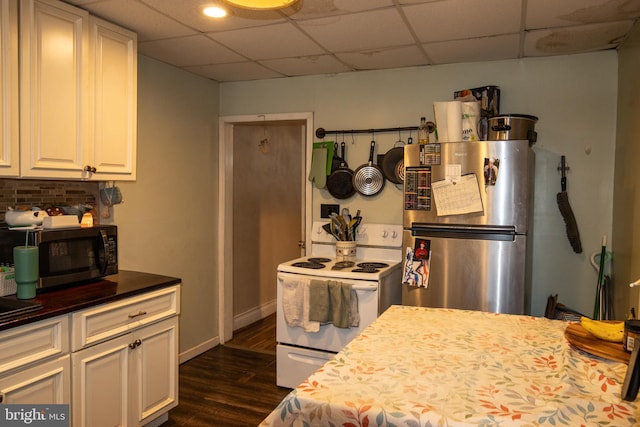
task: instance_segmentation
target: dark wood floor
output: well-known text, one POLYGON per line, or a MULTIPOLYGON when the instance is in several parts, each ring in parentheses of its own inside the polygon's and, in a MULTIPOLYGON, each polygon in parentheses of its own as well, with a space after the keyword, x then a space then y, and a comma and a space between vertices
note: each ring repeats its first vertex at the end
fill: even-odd
POLYGON ((257 426, 277 405, 289 393, 290 389, 278 387, 275 382, 276 369, 275 356, 275 314, 242 330, 234 332, 234 339, 224 345, 220 345, 188 361, 180 366, 179 394, 179 406, 169 412, 169 421, 163 426, 213 426, 238 427, 257 426))

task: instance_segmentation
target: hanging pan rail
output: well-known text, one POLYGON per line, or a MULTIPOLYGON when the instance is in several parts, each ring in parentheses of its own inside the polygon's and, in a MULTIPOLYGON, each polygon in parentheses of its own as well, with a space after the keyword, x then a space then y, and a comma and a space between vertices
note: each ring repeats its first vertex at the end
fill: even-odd
MULTIPOLYGON (((326 130, 323 128, 317 128, 315 132, 316 137, 321 139, 330 134, 358 134, 356 133, 368 134, 389 132, 410 131, 415 131, 419 128, 416 126, 411 126, 407 127, 380 128, 374 129, 363 129, 341 130, 326 130)), ((427 122, 428 129, 431 134, 435 129, 435 124, 432 122, 427 122)))

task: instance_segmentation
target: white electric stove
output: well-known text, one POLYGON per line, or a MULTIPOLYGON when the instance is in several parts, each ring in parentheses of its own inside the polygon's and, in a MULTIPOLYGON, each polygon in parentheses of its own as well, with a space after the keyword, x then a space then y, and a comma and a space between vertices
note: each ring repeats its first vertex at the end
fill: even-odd
POLYGON ((356 258, 352 264, 336 260, 335 239, 321 227, 327 222, 314 222, 312 230, 310 255, 283 263, 278 266, 277 279, 278 284, 277 305, 277 385, 285 387, 294 388, 347 344, 391 305, 401 303, 402 249, 402 226, 386 224, 362 224, 358 231, 356 258), (318 332, 307 332, 304 327, 287 325, 282 308, 282 290, 285 282, 319 280, 325 279, 349 283, 357 294, 358 304, 359 325, 348 328, 338 328, 329 323, 321 325, 318 332))

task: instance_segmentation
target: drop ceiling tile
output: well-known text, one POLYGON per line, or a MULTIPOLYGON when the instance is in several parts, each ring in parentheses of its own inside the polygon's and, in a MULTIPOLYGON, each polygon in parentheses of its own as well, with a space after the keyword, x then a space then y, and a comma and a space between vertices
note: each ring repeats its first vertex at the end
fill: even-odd
POLYGON ((260 61, 261 64, 282 74, 288 76, 296 76, 320 74, 331 74, 352 71, 349 67, 337 60, 332 56, 328 55, 319 55, 317 56, 310 56, 294 58, 275 59, 271 60, 260 61))
POLYGON ((366 49, 373 49, 411 44, 415 41, 404 24, 396 9, 384 9, 374 11, 309 20, 299 22, 300 27, 325 48, 332 52, 351 52, 366 49))
POLYGON ((520 39, 519 35, 504 35, 500 36, 495 36, 461 40, 448 41, 425 44, 423 46, 433 64, 440 64, 497 60, 512 59, 518 58, 519 52, 520 39))
POLYGON ((407 67, 411 66, 428 65, 428 61, 423 52, 417 46, 414 45, 397 48, 392 48, 346 53, 339 53, 336 56, 346 63, 358 70, 370 70, 407 67))
POLYGON ((199 66, 184 67, 185 70, 217 81, 236 81, 255 80, 276 78, 284 76, 274 71, 270 70, 259 64, 251 62, 242 62, 244 63, 223 64, 199 66))
POLYGON ((208 6, 216 2, 201 0, 186 0, 181 1, 169 0, 142 0, 143 2, 157 10, 161 10, 166 14, 187 25, 202 32, 226 31, 234 29, 251 27, 284 22, 286 18, 281 14, 274 11, 259 12, 253 11, 244 11, 237 9, 232 9, 227 17, 221 18, 211 18, 203 15, 202 10, 205 6, 208 6))
POLYGON ((91 3, 83 6, 84 9, 88 10, 93 14, 123 27, 128 28, 134 31, 138 34, 138 40, 142 41, 197 34, 194 30, 172 18, 149 7, 137 1, 125 0, 110 0, 107 1, 91 3))
POLYGON ((302 8, 296 13, 289 16, 295 20, 310 19, 345 14, 367 11, 387 7, 393 6, 392 0, 305 0, 301 2, 302 8))
POLYGON ((107 20, 137 32, 140 53, 218 81, 232 81, 279 77, 283 75, 301 75, 340 72, 344 70, 384 69, 438 63, 482 61, 520 57, 578 53, 619 47, 632 27, 633 21, 640 22, 640 0, 301 0, 297 6, 278 11, 260 12, 232 8, 229 17, 218 21, 200 15, 201 6, 221 0, 63 0, 107 20), (258 58, 265 66, 247 61, 258 58))
POLYGON ((217 33, 208 33, 208 36, 244 56, 251 59, 258 60, 315 55, 326 53, 320 47, 290 23, 286 23, 217 33))
POLYGON ((578 25, 625 20, 640 17, 640 0, 564 0, 560 1, 554 0, 529 0, 527 4, 526 29, 540 29, 553 27, 578 25))
POLYGON ((581 53, 599 50, 616 48, 620 42, 633 26, 634 21, 620 21, 618 22, 597 24, 530 31, 525 35, 524 52, 525 56, 542 56, 581 53))
POLYGON ((138 48, 140 53, 177 66, 187 66, 237 62, 244 61, 243 57, 203 35, 197 35, 180 38, 176 38, 138 43, 138 48))
POLYGON ((436 41, 453 40, 504 34, 515 33, 520 30, 521 2, 513 0, 484 0, 480 2, 473 0, 446 0, 406 6, 402 8, 410 24, 418 38, 423 43, 436 41))

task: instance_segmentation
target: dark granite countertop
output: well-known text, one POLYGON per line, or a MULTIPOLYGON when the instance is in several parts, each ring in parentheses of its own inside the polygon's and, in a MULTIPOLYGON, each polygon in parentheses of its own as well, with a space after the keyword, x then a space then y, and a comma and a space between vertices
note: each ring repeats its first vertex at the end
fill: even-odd
MULTIPOLYGON (((181 283, 181 279, 165 276, 140 272, 122 270, 117 274, 108 276, 101 280, 39 292, 34 299, 27 301, 36 301, 42 305, 40 309, 0 321, 0 331, 65 314, 86 308, 123 299, 132 296, 181 283)), ((15 299, 15 295, 2 298, 15 299)))

